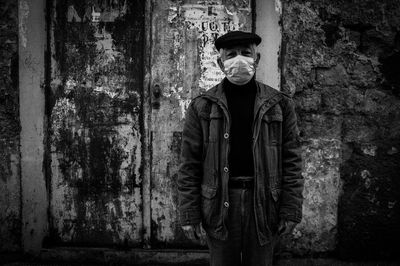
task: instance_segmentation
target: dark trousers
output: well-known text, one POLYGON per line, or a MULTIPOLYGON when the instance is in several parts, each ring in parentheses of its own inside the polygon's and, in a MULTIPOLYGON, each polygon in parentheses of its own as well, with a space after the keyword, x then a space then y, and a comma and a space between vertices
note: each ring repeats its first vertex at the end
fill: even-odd
POLYGON ((227 224, 228 232, 228 239, 224 241, 218 240, 207 236, 207 240, 210 253, 210 266, 240 266, 266 266, 272 265, 274 242, 276 241, 272 241, 264 246, 260 246, 257 236, 253 204, 253 189, 229 189, 229 216, 227 224))

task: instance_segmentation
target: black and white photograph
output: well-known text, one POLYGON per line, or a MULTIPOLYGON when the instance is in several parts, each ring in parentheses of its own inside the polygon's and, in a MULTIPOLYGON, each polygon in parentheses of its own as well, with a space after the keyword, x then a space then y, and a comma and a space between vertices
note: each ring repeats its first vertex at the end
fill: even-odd
POLYGON ((178 265, 184 266, 400 266, 400 0, 0 0, 0 265, 13 266, 178 265))

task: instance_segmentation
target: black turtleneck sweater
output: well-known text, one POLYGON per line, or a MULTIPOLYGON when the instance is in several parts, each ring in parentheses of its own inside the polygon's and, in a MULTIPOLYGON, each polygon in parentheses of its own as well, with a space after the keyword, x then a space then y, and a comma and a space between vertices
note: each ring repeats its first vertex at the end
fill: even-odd
POLYGON ((224 91, 227 99, 228 107, 231 117, 230 142, 229 164, 230 170, 230 176, 234 178, 241 176, 254 176, 254 170, 252 148, 252 139, 253 131, 252 133, 254 106, 255 98, 257 90, 254 78, 251 81, 244 85, 239 86, 231 83, 226 78, 224 81, 224 91))

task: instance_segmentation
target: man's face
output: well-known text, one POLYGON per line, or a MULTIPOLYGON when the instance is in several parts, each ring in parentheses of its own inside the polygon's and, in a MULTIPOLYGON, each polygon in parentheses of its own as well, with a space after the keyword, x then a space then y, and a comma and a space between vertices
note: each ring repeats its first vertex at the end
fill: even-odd
POLYGON ((217 61, 219 65, 222 70, 224 69, 223 63, 224 61, 235 57, 239 55, 240 55, 253 58, 256 66, 257 66, 258 63, 260 58, 260 54, 256 52, 256 45, 254 44, 248 44, 246 45, 237 45, 227 48, 221 48, 220 52, 220 56, 217 60, 217 61))

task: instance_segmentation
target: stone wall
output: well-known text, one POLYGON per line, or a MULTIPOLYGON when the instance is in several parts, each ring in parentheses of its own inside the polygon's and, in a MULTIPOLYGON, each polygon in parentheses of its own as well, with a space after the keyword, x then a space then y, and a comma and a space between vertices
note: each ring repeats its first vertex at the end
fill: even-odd
POLYGON ((291 238, 286 240, 286 245, 298 254, 338 252, 341 257, 363 258, 395 256, 399 246, 400 230, 400 178, 400 51, 400 3, 396 1, 364 1, 346 0, 318 1, 282 0, 283 12, 282 18, 283 40, 281 57, 282 71, 282 90, 293 94, 296 102, 304 148, 304 176, 306 180, 304 211, 304 217, 291 238))
POLYGON ((0 252, 4 252, 17 251, 20 246, 20 227, 21 223, 20 212, 20 191, 19 158, 19 134, 20 130, 19 113, 18 76, 18 1, 10 0, 0 2, 0 90, 0 252))

